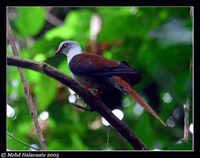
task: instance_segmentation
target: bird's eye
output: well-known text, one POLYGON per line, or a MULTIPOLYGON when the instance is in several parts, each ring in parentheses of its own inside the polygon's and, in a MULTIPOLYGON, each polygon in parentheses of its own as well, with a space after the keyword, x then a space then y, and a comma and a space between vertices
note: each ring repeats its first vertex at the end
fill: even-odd
POLYGON ((66 44, 62 45, 65 47, 68 45, 66 44))

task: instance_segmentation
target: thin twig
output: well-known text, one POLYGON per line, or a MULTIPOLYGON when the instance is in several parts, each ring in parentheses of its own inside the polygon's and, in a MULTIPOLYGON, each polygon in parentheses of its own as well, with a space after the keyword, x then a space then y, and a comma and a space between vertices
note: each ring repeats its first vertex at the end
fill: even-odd
MULTIPOLYGON (((29 86, 27 80, 26 80, 23 72, 21 68, 18 68, 19 73, 21 78, 24 89, 24 91, 28 105, 29 110, 33 120, 36 131, 41 147, 42 150, 46 150, 46 145, 45 140, 42 134, 42 133, 37 117, 37 111, 32 99, 32 97, 29 90, 29 86)), ((7 17, 7 36, 9 41, 11 45, 11 46, 14 56, 19 56, 18 53, 18 51, 15 42, 14 36, 11 29, 9 20, 7 17)))
POLYGON ((17 57, 7 57, 7 63, 8 65, 20 67, 29 69, 37 71, 47 75, 48 76, 57 80, 74 91, 89 105, 91 109, 94 109, 112 125, 131 145, 137 150, 148 150, 146 147, 137 137, 125 123, 117 118, 107 106, 101 102, 101 100, 93 95, 88 91, 84 90, 86 89, 76 81, 73 79, 67 76, 66 75, 55 68, 45 63, 41 62, 37 62, 30 60, 17 57))
POLYGON ((49 8, 46 8, 47 15, 47 19, 46 20, 50 23, 55 26, 63 25, 63 21, 58 18, 49 11, 53 8, 51 7, 47 7, 49 8))
POLYGON ((37 150, 39 150, 39 148, 34 147, 22 141, 11 134, 12 133, 7 132, 7 135, 14 140, 19 143, 27 147, 37 150))
MULTIPOLYGON (((189 139, 189 117, 190 105, 190 101, 188 97, 186 100, 186 102, 183 106, 184 110, 184 133, 183 140, 186 141, 189 139)), ((193 67, 192 63, 192 59, 190 62, 189 72, 190 71, 191 73, 192 70, 192 65, 193 67)))
POLYGON ((184 109, 184 136, 183 140, 187 141, 189 137, 189 99, 187 99, 185 104, 183 105, 184 109))

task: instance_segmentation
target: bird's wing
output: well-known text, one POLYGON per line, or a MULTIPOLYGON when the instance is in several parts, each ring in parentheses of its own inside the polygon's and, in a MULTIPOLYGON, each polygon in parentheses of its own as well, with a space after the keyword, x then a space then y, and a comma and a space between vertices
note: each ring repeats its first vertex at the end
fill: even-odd
POLYGON ((137 70, 121 62, 110 60, 101 56, 89 54, 80 54, 75 56, 70 60, 69 67, 73 74, 79 75, 90 76, 110 76, 115 75, 132 74, 137 76, 139 73, 137 70))

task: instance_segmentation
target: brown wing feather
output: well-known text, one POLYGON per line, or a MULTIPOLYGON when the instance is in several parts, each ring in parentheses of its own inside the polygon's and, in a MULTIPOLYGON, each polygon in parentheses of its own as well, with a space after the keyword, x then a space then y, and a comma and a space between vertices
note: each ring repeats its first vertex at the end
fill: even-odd
POLYGON ((101 56, 89 54, 80 54, 75 56, 74 56, 70 62, 69 66, 72 71, 72 72, 76 73, 76 71, 80 70, 84 70, 90 72, 99 72, 109 70, 113 70, 111 69, 118 68, 120 66, 120 62, 107 59, 101 56))

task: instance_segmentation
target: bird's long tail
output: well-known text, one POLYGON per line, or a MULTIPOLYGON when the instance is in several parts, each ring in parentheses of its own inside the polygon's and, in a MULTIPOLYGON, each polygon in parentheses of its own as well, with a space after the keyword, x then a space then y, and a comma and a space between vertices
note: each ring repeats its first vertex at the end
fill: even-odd
POLYGON ((118 85, 119 86, 124 90, 134 99, 142 106, 150 113, 156 118, 165 126, 167 126, 166 123, 165 124, 162 120, 150 106, 144 101, 132 87, 124 80, 121 77, 117 76, 113 76, 112 78, 118 85))

